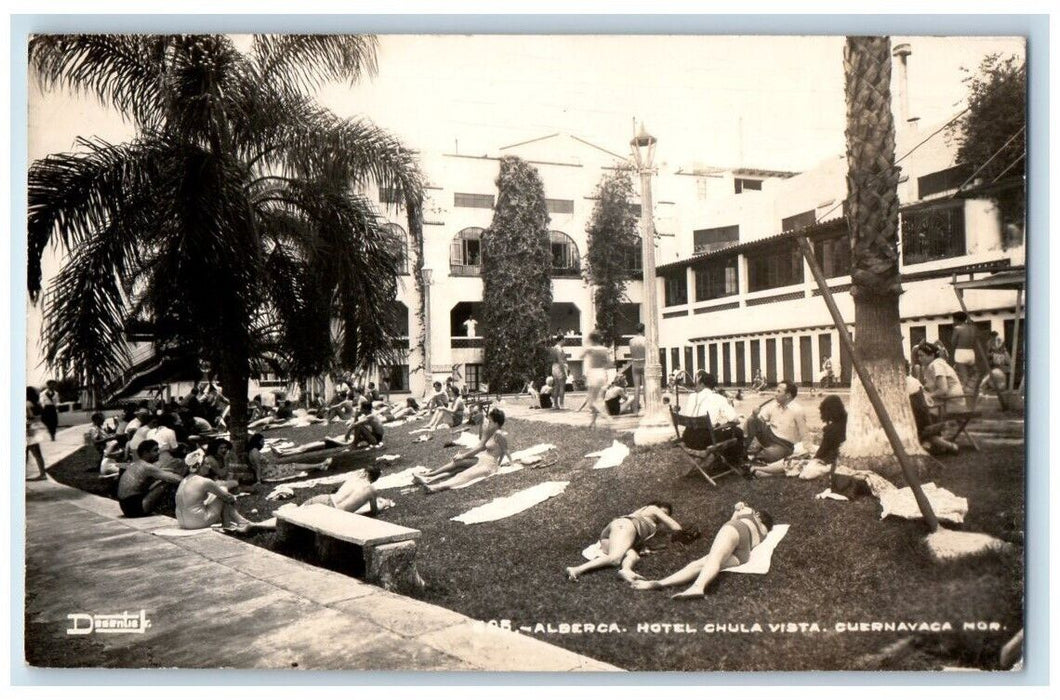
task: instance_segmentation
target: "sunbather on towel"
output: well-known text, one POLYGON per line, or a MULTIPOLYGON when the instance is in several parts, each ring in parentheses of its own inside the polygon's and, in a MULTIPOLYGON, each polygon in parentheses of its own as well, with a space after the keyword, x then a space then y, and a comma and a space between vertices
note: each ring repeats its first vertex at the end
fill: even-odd
POLYGON ((333 459, 329 458, 321 462, 313 464, 303 463, 291 463, 277 464, 261 453, 265 443, 265 437, 260 433, 254 433, 247 442, 247 460, 255 476, 255 483, 259 484, 264 481, 280 479, 305 471, 315 470, 326 471, 330 466, 333 459))
POLYGON ((377 465, 370 465, 363 470, 352 473, 334 494, 324 494, 312 497, 301 504, 303 506, 318 504, 328 505, 353 514, 367 502, 374 517, 379 511, 376 491, 373 484, 380 477, 381 471, 377 465))
POLYGON ((568 578, 573 581, 582 573, 605 567, 620 566, 619 575, 627 581, 633 581, 641 577, 633 572, 632 568, 640 558, 638 552, 657 532, 660 524, 672 531, 681 531, 681 525, 671 517, 673 508, 669 502, 653 501, 648 505, 638 509, 629 514, 613 520, 602 531, 599 538, 600 548, 604 555, 577 566, 566 568, 568 578))
POLYGON ((635 588, 641 590, 657 589, 691 583, 689 588, 672 596, 672 598, 695 598, 704 596, 707 585, 714 580, 722 569, 743 564, 749 561, 751 550, 759 544, 773 527, 773 518, 766 511, 757 511, 741 502, 734 505, 734 514, 719 530, 707 555, 692 562, 673 574, 659 580, 635 580, 630 583, 635 588))
POLYGON ((493 408, 488 414, 482 437, 475 447, 458 455, 451 461, 442 466, 423 475, 414 475, 413 479, 429 493, 448 490, 484 476, 495 474, 508 453, 507 433, 501 429, 505 421, 505 414, 501 409, 493 408), (444 475, 448 476, 447 480, 436 483, 444 475))

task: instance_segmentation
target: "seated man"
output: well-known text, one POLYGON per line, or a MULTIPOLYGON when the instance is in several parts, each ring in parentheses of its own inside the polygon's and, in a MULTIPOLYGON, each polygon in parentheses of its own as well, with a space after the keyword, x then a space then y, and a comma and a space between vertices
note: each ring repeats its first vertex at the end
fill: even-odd
POLYGON ((426 415, 431 415, 436 408, 447 406, 450 401, 450 397, 442 388, 442 383, 438 381, 434 381, 432 386, 433 390, 425 400, 423 411, 426 415))
POLYGON ((366 503, 370 505, 370 511, 373 516, 379 514, 379 507, 376 490, 372 484, 382 475, 380 468, 373 464, 360 471, 353 472, 334 494, 324 494, 312 497, 299 505, 304 506, 320 504, 331 506, 347 512, 354 513, 366 503))
POLYGON ((436 408, 426 428, 431 429, 435 429, 444 425, 455 428, 463 423, 466 406, 463 397, 458 393, 453 396, 451 403, 447 406, 440 407, 436 408))
POLYGON ((610 416, 616 416, 623 412, 631 411, 632 400, 627 394, 625 389, 626 383, 623 375, 619 374, 614 379, 611 385, 606 388, 603 395, 603 401, 607 411, 610 416))
POLYGON ((538 393, 538 404, 541 409, 549 409, 553 408, 553 394, 555 386, 555 377, 549 376, 538 393))
POLYGON ((786 380, 778 383, 775 397, 761 406, 749 417, 744 431, 747 437, 749 454, 756 455, 759 460, 769 463, 792 456, 795 444, 804 440, 808 434, 804 411, 794 400, 798 392, 798 387, 792 381, 786 380))
POLYGON ((276 409, 275 417, 279 420, 290 420, 293 416, 293 411, 292 402, 289 400, 284 400, 280 406, 276 409))
POLYGON ((350 442, 351 436, 354 445, 365 441, 369 446, 382 446, 385 433, 382 419, 379 414, 373 412, 370 405, 366 403, 361 406, 361 414, 351 421, 344 438, 345 442, 350 442))
POLYGON ((150 514, 162 499, 166 484, 180 484, 181 477, 173 473, 160 469, 156 465, 159 455, 159 446, 154 440, 145 439, 139 443, 136 452, 138 458, 129 465, 119 479, 118 488, 118 498, 120 507, 125 517, 142 517, 150 514))

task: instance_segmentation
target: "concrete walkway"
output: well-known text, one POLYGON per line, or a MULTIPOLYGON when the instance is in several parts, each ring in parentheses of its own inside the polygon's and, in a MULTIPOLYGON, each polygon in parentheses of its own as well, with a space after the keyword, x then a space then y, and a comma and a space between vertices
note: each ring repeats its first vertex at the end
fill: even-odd
MULTIPOLYGON (((153 530, 177 526, 173 518, 159 516, 137 519, 123 518, 116 502, 49 481, 26 481, 26 656, 31 666, 150 667, 407 671, 613 671, 622 670, 520 634, 501 630, 440 607, 391 593, 358 580, 284 557, 215 531, 175 539, 152 534, 153 530), (71 614, 138 614, 142 609, 150 624, 143 634, 68 635, 71 614)), ((81 447, 84 425, 66 430, 42 447, 49 465, 81 447)))

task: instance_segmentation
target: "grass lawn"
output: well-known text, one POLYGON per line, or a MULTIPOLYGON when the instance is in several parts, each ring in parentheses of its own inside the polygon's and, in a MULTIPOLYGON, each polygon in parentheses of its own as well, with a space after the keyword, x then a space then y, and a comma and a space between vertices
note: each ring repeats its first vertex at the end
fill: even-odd
MULTIPOLYGON (((380 518, 422 530, 417 562, 428 587, 417 597, 481 620, 505 621, 543 640, 631 670, 920 670, 954 666, 995 668, 1000 647, 1022 626, 1024 462, 1022 450, 992 449, 945 458, 933 478, 937 484, 969 499, 970 507, 963 529, 990 534, 1017 544, 1013 552, 985 554, 944 565, 932 563, 922 542, 926 530, 920 522, 879 518, 879 504, 872 497, 849 503, 814 499, 826 482, 779 478, 749 481, 727 476, 714 490, 669 447, 634 451, 619 468, 595 470, 584 454, 608 446, 615 434, 525 420, 510 420, 507 425, 512 451, 546 441, 558 445, 556 465, 497 476, 466 489, 428 496, 417 489, 383 491, 398 504, 380 518), (580 553, 610 520, 656 499, 671 501, 680 524, 699 527, 705 537, 686 545, 674 544, 643 559, 637 571, 650 578, 659 577, 706 553, 716 529, 730 516, 733 503, 743 499, 792 527, 774 554, 769 575, 722 574, 703 601, 672 601, 665 593, 632 591, 611 569, 588 573, 574 583, 566 580, 563 567, 581 562, 580 553), (570 481, 565 492, 513 517, 469 526, 450 519, 471 508, 545 481, 570 481), (872 622, 951 625, 952 631, 837 631, 837 626, 872 622), (965 622, 995 624, 985 631, 964 630, 965 622), (605 629, 587 632, 585 624, 605 629)), ((439 433, 431 442, 413 443, 408 431, 422 422, 388 429, 385 452, 403 456, 383 469, 386 475, 418 464, 436 467, 453 454, 439 433)), ((48 470, 58 482, 105 494, 86 448, 48 470)), ((267 518, 282 502, 264 501, 270 486, 240 500, 240 510, 254 520, 267 518)), ((339 432, 337 425, 269 432, 303 442, 339 432)), ((340 456, 333 468, 341 472, 359 468, 381 453, 370 451, 340 456)), ((261 547, 276 547, 272 532, 249 538, 261 547)), ((335 486, 296 490, 297 502, 335 486)))

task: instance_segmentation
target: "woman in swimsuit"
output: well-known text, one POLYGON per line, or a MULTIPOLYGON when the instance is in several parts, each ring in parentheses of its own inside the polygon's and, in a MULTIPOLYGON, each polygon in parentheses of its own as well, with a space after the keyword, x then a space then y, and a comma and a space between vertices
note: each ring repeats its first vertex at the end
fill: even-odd
POLYGON ((235 508, 236 497, 220 483, 199 474, 189 474, 179 484, 175 498, 175 514, 180 528, 189 530, 206 528, 218 523, 222 524, 224 528, 244 532, 257 525, 242 517, 235 508))
POLYGON ((594 429, 598 415, 602 414, 610 421, 610 417, 602 403, 602 396, 607 383, 607 369, 612 366, 611 359, 607 348, 602 345, 602 339, 600 333, 594 329, 588 336, 589 345, 585 349, 583 356, 583 366, 585 371, 587 390, 586 404, 589 406, 592 416, 589 427, 594 429))
POLYGON ((563 348, 564 334, 557 334, 554 339, 554 345, 550 350, 552 363, 551 368, 551 376, 554 382, 553 389, 552 408, 559 410, 564 409, 565 387, 567 376, 567 369, 566 354, 563 348))
POLYGON ((650 538, 654 536, 661 524, 672 531, 681 531, 681 525, 671 517, 673 508, 671 504, 659 501, 654 501, 648 505, 638 509, 628 515, 612 520, 600 534, 599 542, 602 555, 576 567, 567 567, 566 572, 569 579, 574 581, 583 573, 605 567, 620 567, 619 575, 628 582, 642 577, 633 572, 632 568, 640 558, 638 552, 650 538))
POLYGON ((289 463, 277 464, 270 458, 260 453, 265 444, 264 436, 260 433, 256 433, 249 438, 247 445, 247 460, 255 476, 255 483, 259 484, 265 481, 273 481, 284 480, 297 475, 301 472, 314 470, 325 471, 331 466, 332 458, 328 458, 317 464, 301 463, 289 463))
POLYGON ((713 542, 709 554, 692 562, 673 574, 660 580, 637 580, 630 582, 633 587, 640 590, 656 589, 693 582, 689 588, 670 597, 687 598, 703 597, 707 586, 722 569, 742 565, 749 560, 751 550, 761 543, 773 525, 773 518, 766 511, 757 511, 742 502, 737 502, 734 507, 733 516, 720 529, 713 542))
POLYGON ((502 461, 508 454, 507 432, 500 430, 505 421, 505 414, 499 408, 494 408, 488 412, 488 419, 482 437, 477 446, 459 455, 450 462, 434 470, 422 475, 414 475, 413 480, 424 488, 428 494, 446 490, 465 484, 476 479, 496 473, 502 461), (436 482, 443 475, 450 476, 444 481, 436 482))

